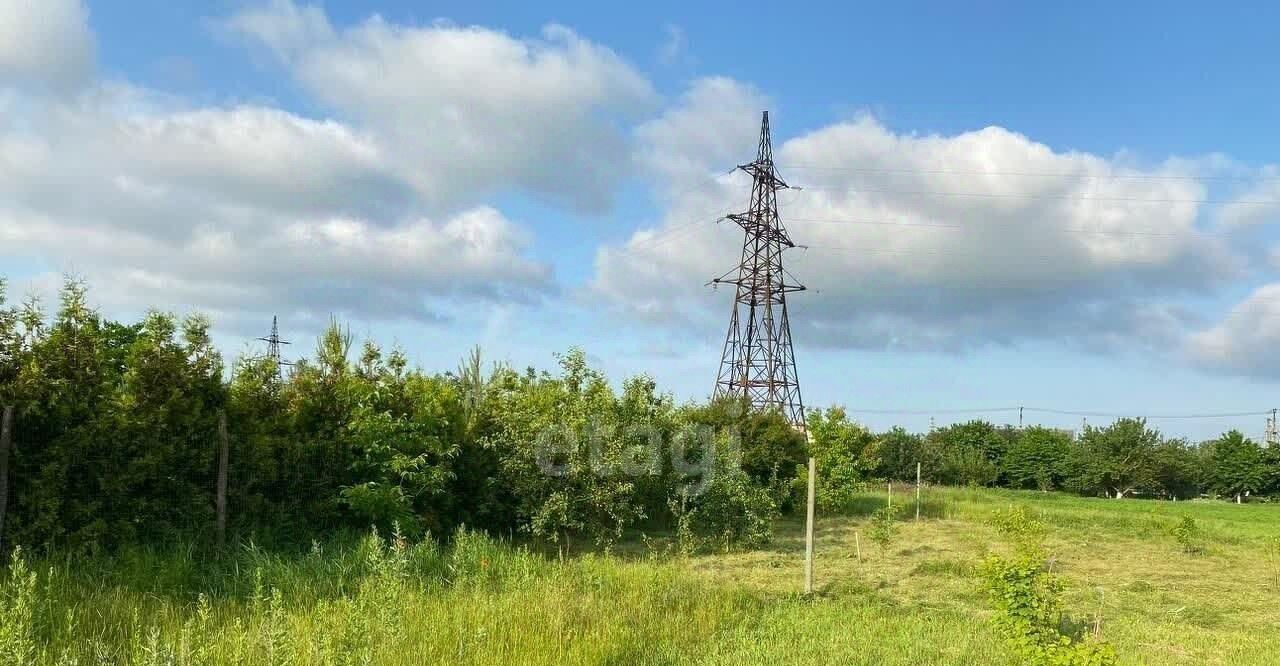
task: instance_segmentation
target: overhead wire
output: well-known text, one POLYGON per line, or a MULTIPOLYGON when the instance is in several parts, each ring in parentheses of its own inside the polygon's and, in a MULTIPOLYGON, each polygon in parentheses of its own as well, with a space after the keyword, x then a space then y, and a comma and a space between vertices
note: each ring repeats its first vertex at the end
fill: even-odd
POLYGON ((1274 181, 1280 184, 1280 174, 1263 176, 1193 175, 1123 173, 1091 174, 1064 172, 1038 172, 999 170, 959 169, 923 169, 901 168, 860 167, 809 164, 785 162, 775 165, 781 170, 811 170, 879 174, 965 175, 982 176, 1060 178, 1091 180, 1130 180, 1217 181, 1263 183, 1274 181))
POLYGON ((857 186, 830 186, 805 184, 795 188, 801 191, 829 191, 852 192, 867 194, 891 194, 899 196, 920 197, 953 197, 1046 200, 1143 203, 1229 204, 1240 205, 1280 206, 1280 200, 1216 199, 1121 197, 1068 195, 1064 194, 995 192, 968 192, 925 190, 905 190, 882 188, 868 188, 857 186))
POLYGON ((1154 420, 1203 419, 1213 419, 1267 416, 1274 412, 1270 409, 1264 410, 1216 413, 1155 414, 1145 413, 1141 410, 1126 412, 1104 411, 1070 410, 1029 406, 1004 406, 986 408, 932 409, 911 408, 897 409, 873 408, 869 409, 844 409, 847 413, 889 415, 906 415, 931 416, 998 413, 1007 412, 1038 413, 1068 416, 1111 418, 1141 418, 1154 420))

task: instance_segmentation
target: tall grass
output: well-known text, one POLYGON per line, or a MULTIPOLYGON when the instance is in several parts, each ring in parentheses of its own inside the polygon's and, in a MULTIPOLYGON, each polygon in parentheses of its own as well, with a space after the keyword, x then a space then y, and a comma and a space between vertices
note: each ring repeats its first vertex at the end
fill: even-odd
POLYGON ((0 577, 0 664, 746 664, 750 663, 853 664, 1017 664, 986 620, 992 613, 974 571, 996 536, 987 523, 994 512, 1017 504, 1045 523, 1057 559, 1052 565, 1069 585, 1062 602, 1073 615, 1099 619, 1102 634, 1126 663, 1264 664, 1280 650, 1279 588, 1267 584, 1275 571, 1267 549, 1280 534, 1280 506, 1094 500, 1031 492, 931 489, 922 521, 901 520, 882 556, 857 561, 854 539, 884 498, 858 498, 852 516, 818 518, 817 596, 799 596, 803 547, 799 524, 781 523, 777 542, 768 549, 690 557, 633 543, 609 556, 589 553, 563 562, 509 542, 463 531, 445 546, 429 538, 411 543, 394 534, 336 538, 301 552, 270 550, 247 544, 217 555, 193 546, 130 548, 113 554, 78 557, 16 553, 0 577), (1197 557, 1185 556, 1168 530, 1181 515, 1193 515, 1209 547, 1197 557))

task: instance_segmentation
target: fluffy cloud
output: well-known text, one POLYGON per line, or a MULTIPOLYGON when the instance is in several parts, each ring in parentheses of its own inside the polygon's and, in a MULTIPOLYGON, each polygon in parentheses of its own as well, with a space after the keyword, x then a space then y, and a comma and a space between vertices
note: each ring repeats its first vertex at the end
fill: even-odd
MULTIPOLYGON (((228 318, 241 313, 289 312, 299 319, 322 320, 335 311, 371 319, 440 320, 460 301, 529 302, 555 290, 551 266, 529 257, 530 234, 490 206, 474 204, 439 211, 423 204, 417 173, 404 170, 388 137, 357 124, 302 116, 266 106, 190 107, 182 101, 124 83, 89 81, 70 97, 48 87, 0 86, 0 254, 87 275, 100 301, 114 310, 151 305, 176 308, 197 307, 228 318)), ((37 20, 46 35, 66 35, 83 23, 84 10, 46 11, 37 20)), ((52 82, 55 72, 32 70, 31 74, 52 82)))
POLYGON ((1250 376, 1274 378, 1280 374, 1280 284, 1273 283, 1259 287, 1235 307, 1216 325, 1189 337, 1187 348, 1191 358, 1204 367, 1218 371, 1250 376))
POLYGON ((563 26, 548 26, 540 39, 518 39, 495 30, 438 23, 427 26, 396 26, 377 16, 350 27, 334 27, 320 8, 277 0, 271 4, 239 13, 225 22, 224 29, 267 49, 308 93, 332 110, 378 134, 419 192, 431 202, 448 203, 514 184, 560 201, 595 211, 607 205, 619 179, 625 174, 629 149, 616 121, 631 118, 651 105, 653 94, 648 81, 609 49, 585 40, 563 26))
MULTIPOLYGON (((1096 155, 1057 151, 1003 128, 992 127, 951 136, 897 134, 870 117, 860 117, 775 143, 775 158, 785 178, 805 189, 779 193, 783 219, 796 243, 809 247, 788 252, 788 269, 813 289, 791 300, 796 339, 809 343, 846 347, 956 350, 982 344, 1053 338, 1083 346, 1107 348, 1138 335, 1152 345, 1175 339, 1190 317, 1161 298, 1204 291, 1233 274, 1231 250, 1223 241, 1200 230, 1205 188, 1178 161, 1143 169, 1096 155)), ((707 176, 757 141, 760 96, 730 80, 714 79, 697 83, 679 106, 640 130, 648 144, 641 157, 662 175, 705 185, 674 190, 661 223, 637 233, 626 245, 600 250, 592 290, 638 316, 718 327, 731 295, 690 288, 735 266, 743 233, 732 224, 712 225, 709 220, 747 205, 749 182, 741 175, 707 176)))
POLYGON ((1228 229, 1239 229, 1256 226, 1280 220, 1280 168, 1272 165, 1262 168, 1256 173, 1252 183, 1243 193, 1231 199, 1221 207, 1218 217, 1219 224, 1228 229))
POLYGON ((93 67, 93 38, 88 26, 88 11, 79 0, 0 0, 0 88, 7 84, 43 88, 62 93, 80 87, 90 79, 93 67))
POLYGON ((283 308, 319 318, 335 310, 375 318, 438 318, 430 301, 460 297, 525 301, 552 289, 550 268, 527 257, 529 235, 489 207, 472 208, 435 222, 415 212, 409 186, 387 167, 376 146, 340 124, 307 120, 278 110, 250 107, 122 116, 99 108, 53 106, 40 134, 0 133, 0 169, 13 176, 0 184, 0 245, 91 275, 112 304, 197 305, 215 312, 283 308))
POLYGON ((147 235, 108 230, 92 225, 72 227, 64 221, 34 220, 28 215, 18 222, 0 213, 0 242, 45 250, 74 258, 95 277, 96 292, 108 306, 126 307, 140 303, 172 305, 196 304, 218 316, 234 317, 243 312, 289 312, 297 319, 321 322, 331 312, 345 312, 373 319, 434 321, 443 317, 430 303, 452 297, 506 302, 527 301, 549 286, 549 267, 520 257, 528 238, 495 210, 479 207, 439 224, 419 219, 385 229, 354 219, 300 219, 283 224, 265 225, 250 234, 209 227, 178 243, 147 235))

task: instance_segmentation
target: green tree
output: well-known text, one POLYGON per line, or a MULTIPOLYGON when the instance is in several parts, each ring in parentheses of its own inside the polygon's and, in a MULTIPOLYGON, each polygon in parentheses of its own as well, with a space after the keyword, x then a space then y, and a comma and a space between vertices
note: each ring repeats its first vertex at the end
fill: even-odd
POLYGON ((999 476, 999 463, 1007 446, 1007 440, 995 426, 985 421, 975 420, 934 430, 926 438, 927 445, 932 449, 938 462, 937 481, 951 485, 991 485, 997 483, 999 476))
POLYGON ((1002 476, 1012 488, 1031 488, 1047 491, 1062 487, 1066 472, 1066 462, 1072 446, 1072 438, 1070 434, 1060 430, 1034 426, 1023 430, 1005 453, 1002 463, 1002 476))
POLYGON ((1268 475, 1267 484, 1267 492, 1274 494, 1280 494, 1280 446, 1271 445, 1264 450, 1264 465, 1268 475))
POLYGON ((1068 486, 1084 494, 1102 493, 1117 500, 1140 491, 1149 491, 1156 488, 1156 453, 1162 441, 1161 433, 1148 427, 1144 419, 1123 418, 1104 428, 1086 427, 1070 458, 1071 477, 1068 481, 1068 486))
MULTIPOLYGON (((843 407, 833 407, 826 410, 816 409, 809 412, 808 426, 811 437, 810 450, 817 462, 817 481, 815 493, 818 506, 825 511, 847 509, 877 465, 875 436, 859 424, 849 421, 843 407)), ((797 471, 797 482, 803 485, 802 471, 797 471)))
POLYGON ((1154 481, 1164 496, 1174 498, 1189 498, 1198 495, 1205 482, 1204 465, 1199 451, 1184 440, 1172 439, 1159 443, 1154 453, 1154 481))
POLYGON ((879 463, 875 472, 879 477, 898 480, 915 480, 918 463, 925 478, 935 482, 939 466, 936 456, 937 449, 925 446, 924 438, 917 434, 911 433, 899 426, 877 436, 876 448, 878 453, 879 463))
POLYGON ((1231 430, 1211 443, 1210 464, 1211 489, 1218 494, 1235 497, 1237 503, 1242 502, 1242 496, 1262 490, 1265 486, 1267 479, 1267 470, 1262 449, 1253 441, 1244 437, 1239 431, 1231 430))
POLYGON ((496 438, 501 451, 504 476, 518 502, 517 510, 526 528, 534 535, 568 547, 574 534, 581 534, 606 547, 618 538, 625 529, 646 516, 641 505, 635 498, 634 480, 623 468, 624 441, 618 436, 617 401, 604 377, 587 365, 585 354, 577 348, 560 357, 560 376, 528 374, 497 406, 500 425, 496 438))

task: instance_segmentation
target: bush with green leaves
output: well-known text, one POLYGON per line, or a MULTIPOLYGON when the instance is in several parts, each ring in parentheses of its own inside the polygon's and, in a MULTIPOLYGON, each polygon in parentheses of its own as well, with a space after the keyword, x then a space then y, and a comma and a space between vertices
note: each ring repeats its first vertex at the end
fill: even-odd
POLYGON ((1179 544, 1183 552, 1187 554, 1196 554, 1203 550, 1201 531, 1195 519, 1188 515, 1183 515, 1177 523, 1170 529, 1170 533, 1179 544))
POLYGON ((900 427, 895 427, 877 436, 875 446, 878 462, 874 475, 880 478, 896 480, 915 480, 917 471, 917 464, 919 464, 926 480, 935 481, 938 467, 936 456, 938 451, 926 446, 924 437, 900 427))
POLYGON ((995 484, 999 479, 998 465, 1009 445, 1009 436, 987 421, 976 420, 943 427, 930 432, 926 438, 926 445, 933 450, 937 468, 933 473, 933 480, 948 485, 966 485, 987 486, 995 484))
POLYGON ((1064 631, 1065 621, 1061 599, 1066 586, 1061 577, 1046 570, 1047 551, 1044 545, 1045 526, 1019 506, 994 516, 993 525, 1011 544, 1011 553, 1006 555, 990 554, 979 567, 983 585, 994 609, 993 624, 1016 656, 1018 663, 1030 666, 1108 666, 1116 663, 1114 649, 1093 637, 1080 638, 1064 631))
POLYGON ((731 433, 720 433, 707 442, 709 449, 704 455, 711 456, 711 464, 701 466, 704 471, 700 478, 685 477, 671 492, 667 507, 674 520, 679 547, 685 553, 712 548, 723 550, 758 547, 769 543, 773 536, 772 527, 780 512, 778 493, 773 489, 754 480, 738 463, 740 451, 736 437, 731 433))
MULTIPOLYGON (((838 512, 850 508, 865 488, 867 480, 878 464, 875 436, 865 428, 849 420, 843 408, 835 407, 826 410, 816 409, 809 412, 808 423, 810 438, 810 454, 815 458, 817 479, 815 494, 818 510, 838 512)), ((807 484, 807 470, 802 466, 797 469, 795 481, 797 494, 802 496, 807 484)))
POLYGON ((901 510, 901 506, 895 507, 887 504, 872 513, 868 528, 868 537, 880 547, 882 553, 888 549, 897 533, 897 520, 901 510))

